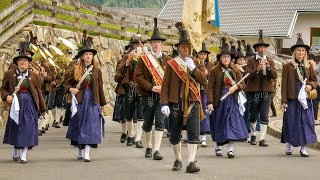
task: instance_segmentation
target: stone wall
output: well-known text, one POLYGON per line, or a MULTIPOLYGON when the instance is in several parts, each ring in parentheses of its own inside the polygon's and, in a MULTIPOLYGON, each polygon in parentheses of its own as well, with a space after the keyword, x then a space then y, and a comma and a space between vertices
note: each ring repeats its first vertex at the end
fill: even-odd
MULTIPOLYGON (((116 94, 114 92, 116 85, 114 78, 115 70, 116 66, 116 62, 121 59, 122 54, 124 47, 128 42, 123 40, 119 40, 102 37, 94 36, 93 35, 94 45, 98 52, 96 59, 99 63, 101 67, 103 75, 103 82, 104 90, 107 101, 107 116, 112 115, 115 98, 116 94)), ((48 27, 42 26, 32 25, 26 28, 20 33, 27 34, 31 30, 35 36, 37 36, 39 44, 43 43, 48 44, 46 43, 50 42, 55 45, 58 41, 58 37, 62 37, 69 40, 74 43, 80 45, 82 38, 82 33, 48 27)), ((14 55, 14 47, 17 47, 18 42, 14 37, 8 41, 15 39, 16 42, 10 42, 12 50, 7 51, 7 60, 3 59, 1 62, 1 66, 0 77, 2 77, 4 70, 1 70, 7 68, 7 64, 12 61, 11 60, 14 55)), ((7 48, 6 46, 1 48, 7 48)))

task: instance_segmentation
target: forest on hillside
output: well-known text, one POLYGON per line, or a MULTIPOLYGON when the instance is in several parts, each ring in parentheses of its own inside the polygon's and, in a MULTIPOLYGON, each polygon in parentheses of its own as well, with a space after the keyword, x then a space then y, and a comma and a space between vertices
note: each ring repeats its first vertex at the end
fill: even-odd
POLYGON ((164 6, 167 1, 168 0, 81 0, 82 2, 99 5, 102 5, 110 7, 117 7, 134 8, 161 8, 164 6))

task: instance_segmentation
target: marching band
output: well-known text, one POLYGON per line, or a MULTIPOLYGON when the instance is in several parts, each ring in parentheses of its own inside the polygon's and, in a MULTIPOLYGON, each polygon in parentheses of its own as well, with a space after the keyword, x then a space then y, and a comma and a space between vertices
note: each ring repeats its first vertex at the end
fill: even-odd
MULTIPOLYGON (((116 95, 114 110, 112 119, 120 123, 122 133, 119 142, 142 149, 145 143, 145 158, 163 160, 160 150, 164 128, 168 129, 169 140, 172 145, 174 155, 172 171, 179 171, 183 168, 181 153, 181 131, 186 128, 188 163, 185 169, 187 173, 199 172, 201 168, 196 165, 196 157, 198 146, 207 147, 207 135, 211 134, 212 140, 216 143, 215 156, 223 156, 222 146, 227 145, 227 158, 235 158, 234 146, 236 141, 248 141, 251 145, 268 146, 266 135, 269 119, 269 110, 276 88, 277 71, 273 60, 265 54, 269 45, 263 39, 263 31, 259 29, 259 41, 252 46, 244 41, 238 41, 238 49, 231 43, 231 49, 224 37, 216 62, 211 62, 211 53, 203 42, 201 51, 194 56, 188 33, 179 22, 176 26, 180 35, 179 42, 174 45, 177 55, 173 57, 162 52, 163 43, 166 39, 162 37, 155 17, 154 32, 149 40, 151 49, 146 46, 139 32, 131 38, 122 59, 118 60, 114 80, 118 84, 115 90, 116 95), (242 44, 247 53, 242 52, 242 44), (166 126, 165 120, 170 121, 166 126), (145 141, 142 137, 144 133, 145 141)), ((8 105, 9 113, 3 142, 13 146, 13 160, 27 163, 27 151, 38 145, 38 136, 44 135, 50 126, 60 129, 60 123, 68 127, 66 138, 70 140, 72 145, 78 148, 77 159, 87 162, 91 161, 90 156, 91 148, 97 148, 104 133, 104 120, 102 115, 105 111, 106 100, 103 89, 102 72, 94 56, 98 53, 94 47, 93 38, 84 33, 82 46, 75 55, 77 46, 66 39, 59 38, 59 44, 39 44, 36 37, 31 34, 25 41, 20 43, 19 53, 13 58, 13 62, 5 73, 0 91, 2 100, 8 105)), ((281 84, 281 105, 284 111, 281 143, 286 143, 285 154, 292 155, 293 147, 300 147, 300 156, 308 157, 306 146, 317 142, 312 99, 317 98, 317 79, 312 62, 309 63, 307 53, 310 47, 304 43, 299 33, 297 43, 291 47, 293 54, 292 59, 283 66, 281 84)))

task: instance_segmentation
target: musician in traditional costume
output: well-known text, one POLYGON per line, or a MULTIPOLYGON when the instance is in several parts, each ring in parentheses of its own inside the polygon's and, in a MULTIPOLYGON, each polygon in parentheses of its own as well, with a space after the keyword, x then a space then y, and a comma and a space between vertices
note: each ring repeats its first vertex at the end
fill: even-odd
POLYGON ((265 43, 263 39, 263 34, 262 30, 259 30, 259 39, 258 43, 254 44, 253 47, 257 53, 253 58, 249 59, 246 68, 246 72, 250 74, 247 81, 246 91, 249 99, 250 99, 250 103, 249 107, 250 115, 251 139, 251 145, 256 145, 256 127, 258 115, 260 115, 260 133, 259 146, 263 147, 267 147, 268 145, 265 137, 267 130, 269 119, 269 110, 271 98, 271 93, 275 92, 272 81, 277 78, 277 73, 274 62, 271 58, 266 56, 265 53, 269 44, 265 43))
POLYGON ((136 78, 135 80, 136 68, 138 63, 138 59, 143 50, 143 43, 146 43, 141 39, 141 35, 139 33, 134 36, 131 42, 133 47, 133 51, 123 57, 123 61, 118 68, 120 74, 125 74, 121 85, 125 90, 125 118, 127 126, 128 134, 127 142, 127 146, 132 146, 136 142, 136 148, 143 148, 142 142, 141 140, 142 134, 143 118, 144 120, 141 99, 141 95, 135 91, 136 85, 136 78), (137 118, 134 118, 134 114, 136 114, 137 118), (134 124, 136 124, 136 129, 134 125, 134 124))
POLYGON ((72 95, 71 117, 66 137, 71 140, 72 145, 78 145, 78 159, 86 162, 90 162, 90 152, 91 148, 97 148, 99 143, 101 145, 101 140, 103 125, 103 118, 100 111, 104 111, 104 107, 106 104, 106 100, 104 95, 101 69, 98 66, 97 62, 93 57, 98 53, 93 47, 93 39, 90 37, 84 39, 83 46, 78 53, 80 58, 79 62, 70 73, 69 77, 65 85, 65 90, 70 92, 72 95))
POLYGON ((317 79, 313 68, 308 61, 307 53, 310 49, 310 47, 304 43, 299 32, 298 36, 297 43, 290 48, 293 53, 291 61, 283 65, 282 74, 281 97, 281 101, 282 105, 285 109, 283 119, 282 138, 281 143, 287 143, 286 148, 286 155, 292 155, 293 147, 301 146, 300 155, 303 157, 309 157, 306 148, 307 144, 317 143, 317 136, 315 132, 315 126, 313 110, 312 98, 316 98, 317 79))
MULTIPOLYGON (((245 104, 245 110, 246 108, 244 115, 244 119, 246 123, 249 134, 251 132, 250 123, 250 109, 249 107, 251 99, 250 98, 246 92, 247 102, 245 104)), ((246 50, 245 57, 244 56, 245 63, 246 65, 248 61, 248 59, 250 59, 254 57, 255 55, 255 53, 253 49, 251 44, 247 43, 243 40, 242 41, 242 42, 246 50)), ((260 129, 260 116, 258 116, 257 121, 256 130, 260 129)), ((251 141, 251 136, 249 136, 248 139, 248 143, 252 142, 251 141)), ((242 69, 246 70, 246 66, 242 69)), ((247 80, 245 80, 245 83, 247 83, 247 80)), ((246 73, 245 71, 244 73, 246 73)))
POLYGON ((180 36, 179 43, 175 44, 179 52, 179 56, 167 62, 165 70, 164 78, 162 83, 160 100, 161 106, 161 112, 167 116, 169 116, 169 124, 171 132, 170 137, 170 141, 173 147, 176 160, 172 169, 174 171, 180 171, 182 167, 181 148, 181 131, 183 126, 186 125, 188 136, 188 160, 189 164, 186 169, 186 173, 192 173, 200 171, 200 168, 196 166, 195 158, 197 150, 197 144, 199 144, 200 114, 202 114, 201 118, 205 118, 201 108, 201 100, 200 91, 198 88, 198 83, 203 86, 205 86, 207 81, 205 73, 205 67, 199 64, 198 60, 194 60, 190 57, 191 49, 191 45, 188 36, 187 31, 182 29, 182 24, 178 25, 180 36))
POLYGON ((209 74, 208 85, 208 111, 214 114, 210 118, 211 124, 211 136, 213 140, 217 143, 216 150, 216 156, 222 156, 222 150, 221 146, 228 143, 228 150, 227 154, 228 158, 234 158, 234 141, 246 141, 248 137, 248 133, 245 122, 243 118, 244 111, 243 107, 244 107, 245 98, 242 91, 245 85, 242 76, 241 71, 235 65, 231 63, 231 59, 234 59, 230 51, 228 43, 224 43, 221 49, 221 53, 217 55, 218 65, 212 68, 209 74))
POLYGON ((29 63, 32 61, 32 57, 26 52, 28 48, 28 43, 21 43, 21 47, 19 55, 13 58, 13 62, 17 65, 16 69, 5 72, 0 91, 2 100, 12 105, 11 106, 4 136, 3 143, 12 145, 14 146, 13 161, 19 161, 24 164, 27 163, 27 150, 38 145, 38 112, 44 113, 46 109, 44 99, 41 92, 41 88, 39 84, 40 79, 38 73, 28 70, 29 63), (19 150, 23 150, 20 155, 19 150))
POLYGON ((120 142, 123 143, 127 140, 127 135, 128 137, 127 130, 127 124, 125 118, 125 90, 123 86, 122 87, 122 82, 125 75, 125 71, 120 72, 119 69, 120 64, 124 61, 124 56, 127 56, 130 52, 132 49, 132 45, 131 40, 133 39, 130 39, 129 43, 126 47, 125 45, 125 51, 126 51, 122 57, 122 59, 117 62, 115 75, 114 78, 115 82, 117 82, 118 83, 115 89, 115 93, 117 94, 116 99, 113 115, 113 121, 116 121, 120 123, 121 125, 122 133, 120 138, 120 142))
POLYGON ((145 153, 145 158, 152 158, 152 127, 155 123, 154 142, 154 149, 153 160, 162 160, 163 158, 160 153, 160 147, 162 139, 164 127, 164 123, 165 115, 161 113, 160 97, 161 87, 162 82, 164 74, 164 70, 167 65, 167 61, 171 59, 170 57, 162 53, 162 42, 166 40, 161 35, 159 30, 157 26, 157 20, 155 17, 154 22, 154 32, 149 40, 152 48, 151 52, 147 52, 147 53, 140 56, 136 70, 136 80, 137 84, 136 88, 136 92, 142 95, 142 101, 144 120, 143 129, 145 133, 146 143, 147 147, 145 153))
MULTIPOLYGON (((205 117, 200 123, 200 140, 202 147, 207 147, 207 134, 210 134, 210 120, 209 116, 210 116, 207 112, 207 98, 208 88, 206 83, 206 86, 201 86, 200 91, 201 96, 202 110, 205 115, 205 117)), ((204 43, 202 43, 202 48, 199 52, 198 54, 198 58, 200 62, 200 64, 205 66, 206 70, 205 73, 208 77, 208 75, 211 69, 214 65, 209 59, 210 53, 207 49, 206 44, 204 43)))

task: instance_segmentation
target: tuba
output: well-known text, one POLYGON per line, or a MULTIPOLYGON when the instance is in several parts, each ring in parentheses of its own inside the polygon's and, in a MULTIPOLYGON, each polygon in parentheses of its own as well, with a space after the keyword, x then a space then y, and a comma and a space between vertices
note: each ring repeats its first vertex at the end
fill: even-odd
POLYGON ((60 37, 58 38, 60 42, 60 43, 58 47, 56 48, 60 49, 63 54, 66 54, 68 51, 78 49, 78 47, 74 44, 68 40, 60 37))

